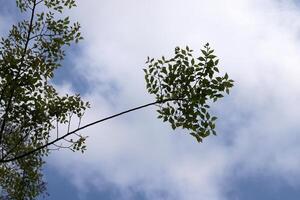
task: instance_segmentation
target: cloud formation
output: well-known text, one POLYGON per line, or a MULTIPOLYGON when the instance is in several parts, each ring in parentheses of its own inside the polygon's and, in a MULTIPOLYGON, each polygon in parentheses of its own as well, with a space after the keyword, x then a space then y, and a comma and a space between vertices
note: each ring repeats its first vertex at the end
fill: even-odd
MULTIPOLYGON (((156 119, 155 108, 148 108, 95 126, 84 131, 88 138, 88 151, 83 155, 66 152, 53 153, 47 163, 56 168, 64 176, 68 177, 78 189, 82 199, 91 186, 101 191, 113 184, 122 192, 122 199, 131 199, 134 193, 141 192, 146 199, 178 199, 193 200, 200 199, 219 200, 228 199, 227 195, 235 186, 231 181, 236 178, 262 174, 277 177, 292 187, 298 187, 300 174, 299 145, 300 140, 299 129, 300 109, 298 103, 300 99, 299 80, 300 75, 299 10, 294 1, 264 0, 233 0, 229 2, 221 0, 206 1, 192 0, 183 1, 177 0, 153 1, 129 0, 125 1, 117 0, 89 0, 80 2, 73 15, 82 23, 85 40, 82 45, 81 55, 73 58, 74 70, 91 85, 84 97, 92 103, 92 108, 84 119, 86 123, 152 100, 146 93, 142 69, 146 56, 157 57, 163 55, 167 56, 173 54, 174 47, 188 45, 198 51, 206 42, 210 42, 219 58, 222 71, 227 72, 236 83, 231 94, 212 107, 219 118, 217 122, 219 136, 215 137, 211 136, 199 145, 183 131, 173 132, 168 125, 156 119)), ((61 91, 74 90, 70 87, 61 86, 61 91)))

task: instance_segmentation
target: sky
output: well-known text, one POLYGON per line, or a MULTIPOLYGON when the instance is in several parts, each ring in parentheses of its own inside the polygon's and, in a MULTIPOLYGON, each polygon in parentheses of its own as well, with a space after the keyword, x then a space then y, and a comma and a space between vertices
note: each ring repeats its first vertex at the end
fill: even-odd
MULTIPOLYGON (((61 69, 57 70, 54 83, 61 94, 80 92, 83 98, 91 103, 91 109, 87 111, 82 123, 87 123, 136 106, 153 101, 153 97, 146 92, 143 70, 146 57, 171 57, 176 46, 188 46, 198 52, 209 41, 220 61, 219 67, 222 73, 227 72, 235 82, 232 93, 216 103, 212 105, 212 112, 218 116, 217 125, 218 136, 210 136, 199 145, 185 130, 173 131, 170 126, 156 119, 155 107, 143 109, 86 129, 81 133, 88 136, 87 143, 88 149, 84 154, 65 151, 54 152, 46 158, 45 179, 48 183, 49 200, 64 199, 85 200, 89 199, 150 200, 231 200, 300 199, 300 123, 300 108, 298 104, 300 100, 300 19, 300 4, 294 0, 209 0, 151 0, 86 0, 78 2, 78 7, 67 14, 81 23, 84 41, 70 49, 61 69)), ((11 7, 0 0, 1 5, 0 12, 0 31, 3 35, 16 17, 16 13, 8 11, 11 7)))

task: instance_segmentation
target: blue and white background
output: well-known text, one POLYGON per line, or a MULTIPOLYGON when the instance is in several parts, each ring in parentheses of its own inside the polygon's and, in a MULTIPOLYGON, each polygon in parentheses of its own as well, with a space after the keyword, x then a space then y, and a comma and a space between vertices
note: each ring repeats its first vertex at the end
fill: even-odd
MULTIPOLYGON (((90 199, 146 200, 278 200, 285 199, 294 200, 300 199, 300 4, 296 0, 172 0, 79 0, 77 8, 67 13, 80 22, 85 40, 70 49, 61 69, 56 72, 55 84, 62 94, 80 92, 84 99, 90 101, 92 107, 83 119, 84 124, 135 106, 150 102, 154 99, 146 93, 142 68, 147 57, 172 56, 175 47, 187 45, 198 53, 205 43, 209 42, 220 59, 220 68, 223 73, 227 72, 236 82, 231 94, 213 105, 213 111, 218 117, 217 125, 218 137, 211 136, 199 144, 183 130, 173 131, 169 126, 156 119, 155 108, 147 108, 94 126, 81 132, 88 137, 87 142, 88 149, 84 154, 65 151, 54 152, 46 159, 45 178, 48 183, 49 200, 65 199, 82 200, 90 199)), ((0 0, 0 35, 6 35, 9 26, 19 17, 11 0, 0 0)))

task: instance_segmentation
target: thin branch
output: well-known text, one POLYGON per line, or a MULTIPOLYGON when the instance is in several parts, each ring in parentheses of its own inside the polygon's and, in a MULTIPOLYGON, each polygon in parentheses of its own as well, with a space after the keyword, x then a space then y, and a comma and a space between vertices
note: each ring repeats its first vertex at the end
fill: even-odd
POLYGON ((68 146, 63 146, 63 144, 59 145, 55 144, 53 144, 56 148, 57 146, 57 150, 62 149, 72 149, 70 148, 74 145, 72 144, 68 146))
MULTIPOLYGON (((5 155, 3 154, 4 156, 1 158, 4 159, 10 155, 24 140, 30 135, 30 132, 27 132, 26 134, 22 136, 20 140, 14 145, 14 147, 8 150, 7 151, 5 155)), ((18 129, 18 132, 21 132, 21 127, 19 131, 18 129)))
POLYGON ((69 115, 69 119, 68 124, 67 133, 71 132, 70 131, 71 121, 73 113, 72 113, 70 114, 69 115))
POLYGON ((52 37, 59 36, 59 34, 45 34, 39 33, 41 34, 37 34, 31 37, 30 40, 32 40, 38 37, 52 37))
POLYGON ((30 151, 24 153, 20 155, 13 158, 7 159, 2 159, 1 158, 0 163, 5 163, 17 160, 25 157, 41 150, 65 138, 66 137, 71 135, 79 131, 87 128, 94 125, 108 120, 131 112, 137 110, 154 105, 171 101, 182 100, 186 100, 184 99, 167 99, 163 100, 157 101, 151 103, 145 104, 141 106, 136 107, 110 116, 93 122, 81 127, 74 130, 58 138, 54 139, 54 140, 36 148, 30 151))
MULTIPOLYGON (((30 21, 27 34, 26 43, 25 43, 23 55, 21 59, 21 64, 17 74, 16 78, 19 78, 20 71, 24 61, 26 53, 29 43, 32 30, 33 26, 33 22, 35 13, 36 4, 36 0, 34 0, 33 5, 33 7, 31 13, 30 21)), ((9 98, 9 100, 4 114, 3 119, 0 130, 0 145, 2 144, 3 134, 3 132, 5 128, 6 122, 8 115, 8 113, 10 109, 12 102, 12 98, 13 98, 17 83, 12 87, 11 92, 9 98)))
POLYGON ((76 128, 80 128, 82 117, 81 115, 79 118, 78 127, 76 128))
POLYGON ((36 5, 37 5, 44 1, 45 0, 41 0, 37 2, 36 5))
POLYGON ((57 132, 56 133, 58 139, 59 136, 59 127, 58 120, 57 118, 56 125, 57 132))

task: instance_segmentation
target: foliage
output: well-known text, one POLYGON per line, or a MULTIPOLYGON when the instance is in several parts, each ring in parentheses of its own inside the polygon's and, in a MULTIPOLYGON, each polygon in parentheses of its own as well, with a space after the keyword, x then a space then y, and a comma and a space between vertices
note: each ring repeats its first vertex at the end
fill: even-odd
POLYGON ((70 17, 62 17, 63 9, 75 7, 75 0, 16 0, 17 6, 23 14, 30 18, 13 25, 7 37, 1 39, 0 44, 0 200, 9 199, 34 199, 45 192, 46 187, 42 177, 41 169, 44 163, 43 158, 51 152, 50 145, 54 146, 58 149, 66 148, 76 151, 85 151, 85 138, 77 132, 88 127, 127 113, 149 106, 158 105, 158 118, 170 122, 173 129, 180 127, 189 130, 191 135, 195 137, 199 142, 205 137, 211 134, 216 134, 215 127, 215 122, 217 118, 209 113, 209 103, 223 97, 224 92, 229 94, 229 90, 233 85, 233 80, 229 79, 228 75, 216 76, 219 72, 217 59, 209 45, 205 45, 199 58, 193 58, 192 51, 188 47, 184 49, 176 48, 174 57, 170 59, 163 58, 156 60, 148 58, 148 67, 144 69, 148 92, 156 96, 156 101, 115 114, 70 131, 71 120, 72 116, 77 116, 79 121, 90 104, 82 101, 80 95, 68 96, 70 95, 60 96, 50 82, 54 75, 54 71, 58 68, 65 55, 65 47, 81 40, 80 27, 78 23, 71 23, 70 17), (67 124, 67 132, 61 135, 58 131, 58 124, 67 124), (61 139, 65 141, 64 146, 56 145, 61 139), (65 139, 71 135, 75 136, 71 139, 65 139), (56 128, 57 133, 53 133, 56 128))
POLYGON ((214 52, 207 43, 201 51, 202 55, 195 59, 192 55, 192 50, 187 47, 185 49, 175 48, 175 56, 170 59, 163 58, 156 60, 148 58, 147 62, 148 66, 145 70, 144 68, 148 92, 156 96, 156 100, 159 102, 158 117, 164 121, 168 121, 174 130, 179 127, 189 130, 191 135, 195 137, 199 143, 202 139, 212 134, 216 135, 215 126, 216 117, 211 115, 208 109, 210 108, 209 103, 223 97, 223 93, 225 92, 229 94, 229 90, 233 85, 233 80, 229 79, 227 73, 223 76, 219 76, 215 75, 220 72, 217 66, 219 61, 213 53, 214 52))
MULTIPOLYGON (((60 15, 64 8, 71 8, 75 6, 75 0, 17 0, 17 6, 24 15, 29 17, 29 20, 24 20, 12 26, 7 38, 2 38, 0 42, 0 199, 33 199, 45 191, 45 186, 41 171, 43 163, 43 156, 48 155, 50 150, 48 147, 20 159, 13 159, 18 156, 48 143, 50 137, 59 137, 51 134, 51 130, 55 129, 54 123, 70 124, 71 116, 73 115, 81 118, 85 110, 89 105, 81 100, 79 95, 71 96, 67 95, 63 96, 59 96, 55 89, 51 84, 50 80, 54 74, 54 70, 58 68, 65 55, 64 51, 64 47, 69 45, 73 42, 77 42, 82 39, 81 35, 79 31, 80 27, 79 23, 71 23, 69 17, 62 18, 60 15)), ((78 134, 78 140, 66 142, 71 144, 67 147, 75 150, 84 150, 84 137, 78 134)))

